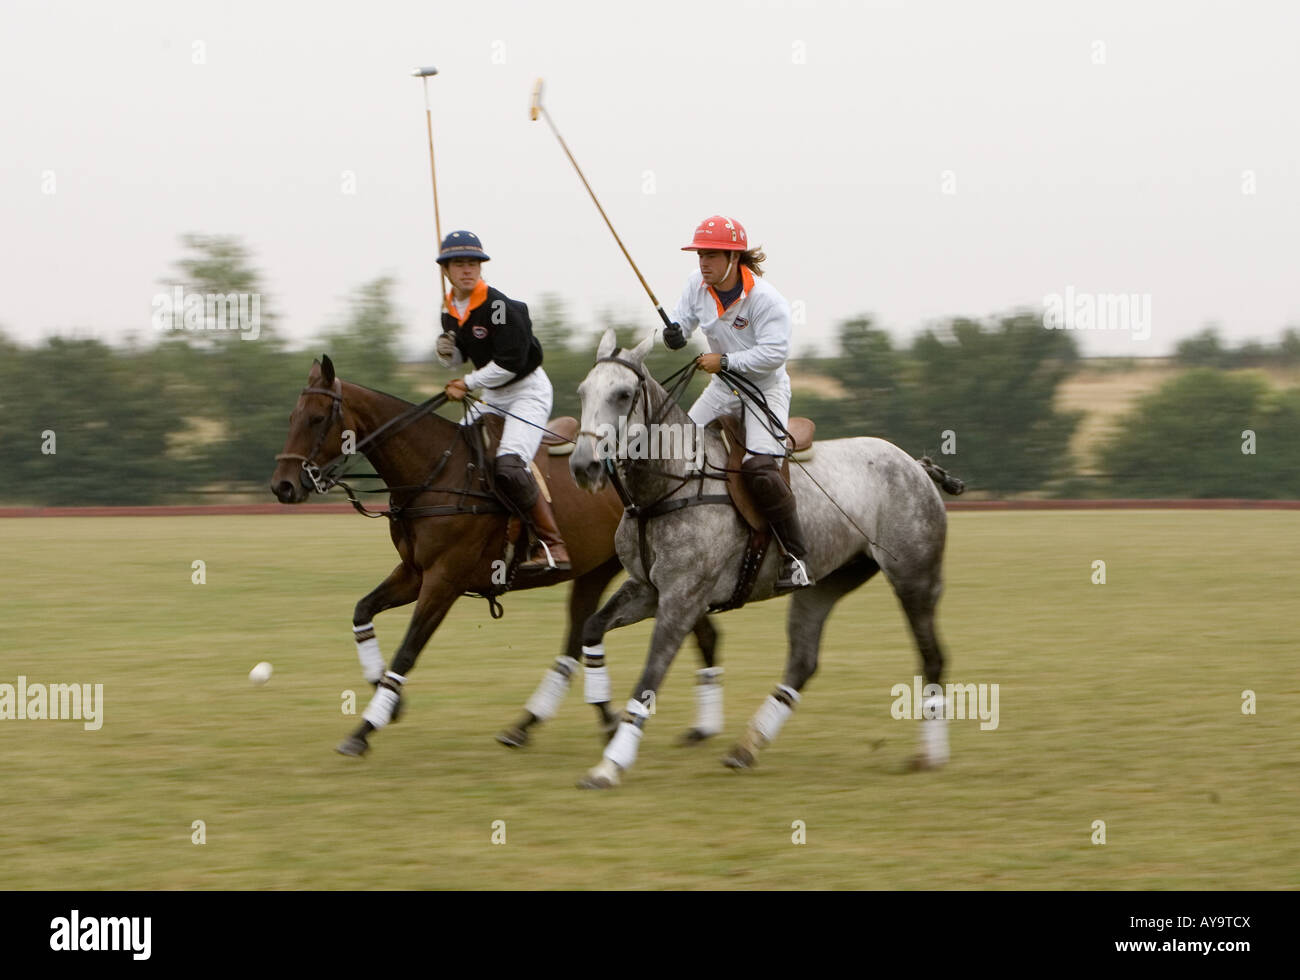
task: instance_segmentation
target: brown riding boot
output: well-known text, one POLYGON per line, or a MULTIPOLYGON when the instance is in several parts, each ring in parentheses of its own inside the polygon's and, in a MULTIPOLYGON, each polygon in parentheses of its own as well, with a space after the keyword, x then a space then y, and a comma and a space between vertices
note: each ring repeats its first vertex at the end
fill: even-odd
POLYGON ((567 550, 555 521, 554 515, 550 504, 539 490, 530 515, 539 538, 529 557, 520 567, 520 571, 524 573, 539 571, 568 571, 571 566, 567 550))
POLYGON ((495 470, 498 487, 518 510, 522 514, 530 515, 539 539, 533 551, 518 568, 523 573, 546 571, 568 571, 570 562, 549 503, 541 492, 527 463, 514 453, 496 457, 495 470))
POLYGON ((782 565, 773 589, 778 593, 815 585, 806 564, 807 549, 798 518, 795 498, 782 477, 776 460, 773 456, 756 455, 742 463, 742 474, 757 505, 771 526, 784 552, 782 565))

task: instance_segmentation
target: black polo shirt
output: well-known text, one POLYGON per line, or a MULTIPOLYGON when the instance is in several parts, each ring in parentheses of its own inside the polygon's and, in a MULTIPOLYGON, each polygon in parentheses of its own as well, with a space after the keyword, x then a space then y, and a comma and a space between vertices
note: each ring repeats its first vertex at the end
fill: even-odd
POLYGON ((542 364, 543 355, 540 343, 533 334, 526 304, 509 298, 502 292, 481 281, 471 295, 465 318, 461 321, 444 310, 442 314, 442 329, 454 332, 456 345, 463 357, 478 369, 491 362, 516 374, 508 384, 527 376, 542 364))

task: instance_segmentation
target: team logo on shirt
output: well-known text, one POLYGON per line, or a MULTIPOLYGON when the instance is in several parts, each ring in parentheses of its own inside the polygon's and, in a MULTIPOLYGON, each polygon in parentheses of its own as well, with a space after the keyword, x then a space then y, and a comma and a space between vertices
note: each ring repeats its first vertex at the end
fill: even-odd
POLYGON ((487 337, 488 331, 485 325, 474 325, 472 328, 472 333, 474 337, 481 340, 487 337))
POLYGON ((744 317, 738 316, 733 323, 733 327, 736 329, 742 329, 748 325, 748 320, 744 317))

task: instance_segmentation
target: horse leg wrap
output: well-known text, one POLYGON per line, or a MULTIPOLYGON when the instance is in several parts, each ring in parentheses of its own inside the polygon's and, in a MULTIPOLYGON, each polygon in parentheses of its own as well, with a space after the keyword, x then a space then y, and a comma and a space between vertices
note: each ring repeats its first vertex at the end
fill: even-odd
POLYGON ((921 725, 921 742, 923 757, 932 764, 940 764, 949 760, 949 747, 944 696, 934 695, 924 700, 921 725))
POLYGON ((373 622, 353 627, 358 654, 366 681, 372 684, 378 683, 383 677, 385 665, 375 633, 373 622))
POLYGON ((541 721, 547 721, 555 715, 568 690, 571 676, 580 666, 572 657, 560 656, 546 673, 538 687, 525 705, 525 710, 541 721))
POLYGON ((608 703, 611 698, 611 689, 610 680, 605 663, 605 651, 602 643, 595 646, 583 646, 582 651, 585 665, 584 684, 584 694, 586 703, 591 704, 608 703))
POLYGON ((773 742, 800 699, 800 695, 790 687, 782 684, 763 703, 753 717, 750 724, 751 740, 755 748, 763 748, 773 742))
POLYGON ((716 667, 697 670, 696 702, 697 708, 695 730, 704 735, 717 735, 723 730, 723 704, 721 679, 724 668, 716 667))
POLYGON ((622 721, 619 726, 615 735, 604 751, 603 757, 621 770, 628 770, 635 761, 645 722, 649 716, 649 709, 638 700, 634 699, 629 701, 622 721))
POLYGON ((362 717, 376 729, 380 729, 389 723, 400 699, 400 694, 405 678, 390 671, 380 681, 371 700, 362 717))

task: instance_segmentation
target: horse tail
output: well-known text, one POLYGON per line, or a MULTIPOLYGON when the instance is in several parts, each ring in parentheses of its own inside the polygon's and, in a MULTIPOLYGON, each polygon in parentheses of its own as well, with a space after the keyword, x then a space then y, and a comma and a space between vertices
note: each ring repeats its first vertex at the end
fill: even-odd
POLYGON ((927 455, 918 460, 927 474, 937 486, 950 495, 960 495, 965 489, 965 485, 962 480, 950 474, 944 469, 933 462, 927 455))

